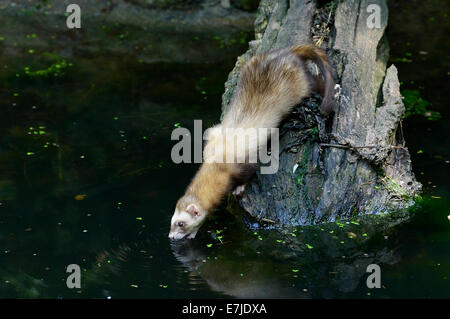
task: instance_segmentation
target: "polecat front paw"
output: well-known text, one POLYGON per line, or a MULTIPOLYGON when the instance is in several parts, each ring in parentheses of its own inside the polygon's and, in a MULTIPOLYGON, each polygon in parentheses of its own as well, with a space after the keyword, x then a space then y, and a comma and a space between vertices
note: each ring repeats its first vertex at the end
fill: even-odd
POLYGON ((238 195, 242 194, 245 189, 245 185, 246 187, 245 183, 244 185, 237 186, 233 192, 232 193, 233 195, 238 196, 238 195))

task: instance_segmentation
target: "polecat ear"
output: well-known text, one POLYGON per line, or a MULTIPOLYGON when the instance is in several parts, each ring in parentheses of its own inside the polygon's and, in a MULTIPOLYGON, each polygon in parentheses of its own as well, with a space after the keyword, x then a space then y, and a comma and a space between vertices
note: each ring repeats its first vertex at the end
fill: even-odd
POLYGON ((193 204, 191 204, 187 206, 186 211, 188 213, 193 217, 201 216, 200 215, 200 211, 197 205, 193 204))

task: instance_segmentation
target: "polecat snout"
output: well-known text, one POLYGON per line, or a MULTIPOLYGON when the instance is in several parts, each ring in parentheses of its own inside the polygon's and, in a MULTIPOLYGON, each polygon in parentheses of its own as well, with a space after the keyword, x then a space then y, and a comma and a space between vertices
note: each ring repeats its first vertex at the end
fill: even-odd
MULTIPOLYGON (((169 239, 194 238, 196 234, 208 215, 218 205, 225 194, 237 186, 236 181, 245 182, 253 166, 247 160, 223 163, 221 159, 226 158, 236 158, 236 154, 242 154, 234 147, 229 147, 227 140, 223 138, 226 129, 271 128, 278 127, 282 119, 304 98, 310 95, 317 87, 321 88, 323 98, 320 110, 325 117, 332 111, 332 103, 334 82, 332 75, 332 68, 324 51, 312 45, 300 45, 255 55, 243 66, 234 95, 221 123, 213 128, 204 149, 204 162, 188 187, 184 196, 178 200, 174 214, 172 218, 169 239), (317 83, 319 78, 308 72, 305 64, 305 60, 311 60, 318 66, 322 74, 322 83, 317 83), (211 150, 215 150, 215 154, 211 156, 211 150)), ((238 144, 237 148, 244 148, 245 153, 259 148, 268 141, 268 135, 266 139, 238 144)))

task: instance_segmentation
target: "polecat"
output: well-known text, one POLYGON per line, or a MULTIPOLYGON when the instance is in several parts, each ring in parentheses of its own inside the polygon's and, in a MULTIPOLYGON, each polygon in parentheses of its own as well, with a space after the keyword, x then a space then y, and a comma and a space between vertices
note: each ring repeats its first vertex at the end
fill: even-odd
MULTIPOLYGON (((301 100, 317 90, 324 96, 320 108, 322 115, 327 116, 332 110, 333 89, 334 85, 331 65, 324 51, 312 45, 299 45, 255 55, 243 66, 234 95, 221 123, 210 131, 204 151, 204 162, 188 187, 185 194, 178 200, 171 222, 169 238, 173 239, 194 238, 196 234, 208 215, 220 202, 224 196, 236 186, 249 179, 253 172, 255 165, 249 164, 247 157, 242 161, 237 161, 235 149, 224 142, 225 128, 277 128, 281 121, 301 100), (318 66, 322 74, 323 80, 309 73, 305 64, 305 60, 311 60, 318 66), (221 161, 227 154, 236 161, 232 163, 221 161)), ((262 140, 251 141, 236 146, 246 150, 258 148, 267 142, 268 136, 262 140)))

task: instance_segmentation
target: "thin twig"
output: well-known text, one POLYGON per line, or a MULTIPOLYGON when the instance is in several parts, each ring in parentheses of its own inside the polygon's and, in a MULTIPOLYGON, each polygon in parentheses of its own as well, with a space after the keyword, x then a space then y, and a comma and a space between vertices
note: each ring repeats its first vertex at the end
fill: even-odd
POLYGON ((352 146, 341 144, 333 144, 321 143, 320 146, 327 147, 333 147, 347 149, 352 149, 371 148, 378 148, 376 147, 385 148, 400 149, 404 149, 404 146, 402 146, 392 145, 383 147, 376 145, 357 146, 352 146))
POLYGON ((260 219, 265 222, 272 223, 276 223, 276 221, 270 219, 264 218, 260 219))

